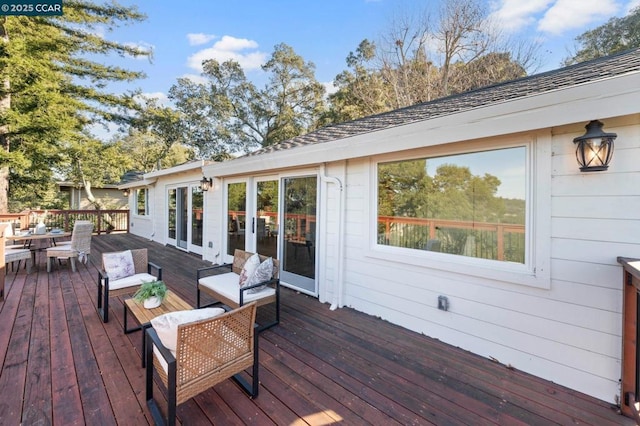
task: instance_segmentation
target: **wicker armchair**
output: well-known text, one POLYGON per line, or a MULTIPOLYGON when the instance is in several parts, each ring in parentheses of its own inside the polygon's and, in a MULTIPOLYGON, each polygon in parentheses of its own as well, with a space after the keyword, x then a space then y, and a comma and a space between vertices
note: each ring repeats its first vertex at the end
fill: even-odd
MULTIPOLYGON (((277 259, 273 259, 273 274, 270 280, 241 288, 238 284, 239 276, 246 262, 254 254, 247 251, 236 249, 234 253, 233 263, 206 267, 198 269, 196 275, 196 308, 215 306, 222 304, 236 308, 253 301, 257 302, 258 307, 273 304, 276 313, 273 321, 259 325, 258 331, 263 331, 280 323, 280 289, 279 270, 280 264, 277 259), (207 304, 203 302, 202 292, 215 300, 207 304)), ((267 256, 259 255, 260 261, 266 260, 267 256)))
POLYGON ((117 296, 134 293, 144 282, 151 281, 162 280, 162 268, 158 265, 148 261, 148 253, 146 248, 143 249, 134 249, 130 250, 133 263, 133 274, 119 279, 115 279, 109 275, 105 269, 105 257, 119 253, 103 253, 102 258, 102 267, 98 274, 98 285, 97 306, 98 312, 105 324, 109 319, 109 298, 113 296, 117 296))
POLYGON ((69 259, 72 267, 72 271, 76 273, 76 258, 81 261, 87 261, 90 253, 91 243, 91 239, 93 231, 93 223, 89 221, 83 221, 79 220, 75 222, 72 235, 70 242, 47 248, 46 252, 47 260, 47 272, 51 272, 51 266, 54 258, 63 259, 69 259))
POLYGON ((255 329, 256 303, 253 302, 213 318, 178 325, 175 355, 163 345, 155 330, 151 328, 146 330, 147 334, 145 353, 147 369, 146 374, 146 397, 147 403, 156 424, 175 425, 177 406, 213 386, 229 378, 233 378, 251 398, 257 397, 259 385, 258 334, 255 329), (153 373, 155 369, 167 392, 167 418, 163 418, 161 411, 153 397, 153 373), (251 385, 241 374, 248 367, 252 367, 251 385))

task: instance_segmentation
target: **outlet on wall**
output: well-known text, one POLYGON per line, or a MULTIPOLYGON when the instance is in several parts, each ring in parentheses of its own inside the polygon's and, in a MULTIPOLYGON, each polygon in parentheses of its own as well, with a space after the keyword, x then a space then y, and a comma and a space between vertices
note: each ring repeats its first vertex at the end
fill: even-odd
POLYGON ((449 307, 449 302, 447 297, 445 296, 438 296, 438 308, 439 310, 448 311, 449 307))

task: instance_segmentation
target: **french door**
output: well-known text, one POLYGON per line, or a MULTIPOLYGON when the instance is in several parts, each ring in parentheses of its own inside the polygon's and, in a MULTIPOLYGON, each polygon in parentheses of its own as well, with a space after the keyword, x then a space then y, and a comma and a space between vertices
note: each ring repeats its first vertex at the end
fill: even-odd
POLYGON ((227 183, 227 235, 226 262, 230 261, 235 249, 241 249, 272 257, 281 261, 280 279, 282 284, 312 295, 317 295, 316 272, 316 226, 317 176, 295 177, 275 177, 258 178, 227 183))
POLYGON ((317 295, 316 270, 316 248, 317 186, 317 176, 308 176, 306 177, 288 177, 282 179, 282 220, 283 238, 281 242, 281 258, 282 268, 280 277, 282 282, 305 293, 317 295))
POLYGON ((198 254, 202 254, 203 229, 204 218, 203 203, 203 194, 198 184, 178 187, 168 189, 167 197, 168 219, 167 239, 169 243, 181 249, 198 254))

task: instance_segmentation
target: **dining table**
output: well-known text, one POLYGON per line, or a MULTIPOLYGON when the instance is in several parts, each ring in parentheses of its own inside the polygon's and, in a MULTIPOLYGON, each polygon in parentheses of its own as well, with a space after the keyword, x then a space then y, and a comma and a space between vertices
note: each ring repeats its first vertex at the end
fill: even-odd
POLYGON ((49 240, 54 247, 56 244, 56 239, 67 237, 71 236, 73 233, 60 230, 60 231, 53 230, 42 234, 38 234, 30 231, 26 231, 18 232, 14 235, 7 237, 8 240, 19 241, 23 241, 24 248, 30 248, 33 242, 39 240, 49 240))
POLYGON ((35 255, 37 251, 42 251, 51 246, 56 246, 56 240, 70 237, 73 233, 60 230, 53 230, 40 234, 30 231, 22 231, 15 234, 6 238, 15 242, 21 241, 24 249, 30 249, 32 253, 32 264, 35 265, 35 255), (50 243, 46 246, 41 246, 39 243, 34 246, 33 242, 46 241, 50 243))

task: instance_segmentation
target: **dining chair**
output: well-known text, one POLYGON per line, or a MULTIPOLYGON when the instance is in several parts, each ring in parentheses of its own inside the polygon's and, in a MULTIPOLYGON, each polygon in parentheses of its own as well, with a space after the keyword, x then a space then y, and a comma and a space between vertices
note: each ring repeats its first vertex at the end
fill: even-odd
POLYGON ((79 221, 75 222, 72 234, 71 241, 51 247, 46 249, 47 263, 47 272, 51 272, 51 265, 54 259, 69 259, 72 267, 72 271, 76 273, 76 260, 87 262, 90 253, 92 232, 93 232, 93 223, 89 221, 79 221))

